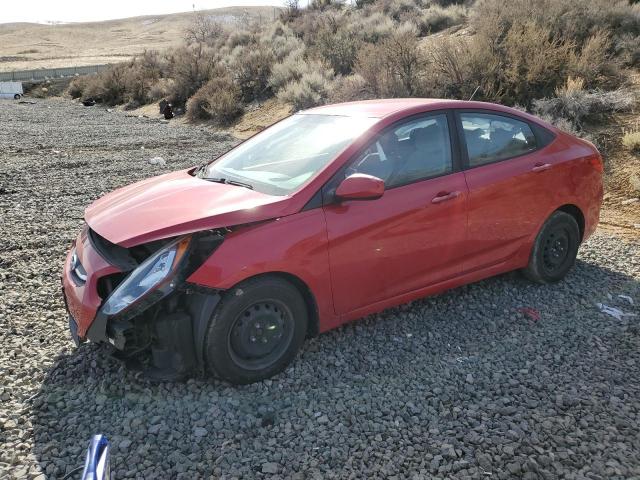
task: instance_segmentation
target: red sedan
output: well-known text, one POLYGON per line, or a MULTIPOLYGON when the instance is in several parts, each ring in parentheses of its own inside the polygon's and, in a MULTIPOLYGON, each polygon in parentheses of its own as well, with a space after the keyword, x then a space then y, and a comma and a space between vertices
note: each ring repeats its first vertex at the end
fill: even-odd
POLYGON ((144 356, 150 376, 161 379, 180 378, 194 372, 206 372, 234 383, 258 382, 283 370, 293 359, 305 338, 386 308, 518 268, 531 280, 542 283, 562 280, 574 263, 579 245, 596 229, 602 196, 602 158, 594 146, 525 113, 494 104, 445 100, 397 99, 331 105, 300 112, 272 126, 206 165, 148 179, 108 194, 86 209, 86 224, 69 253, 64 267, 63 284, 72 335, 77 343, 87 340, 111 344, 121 357, 144 356))

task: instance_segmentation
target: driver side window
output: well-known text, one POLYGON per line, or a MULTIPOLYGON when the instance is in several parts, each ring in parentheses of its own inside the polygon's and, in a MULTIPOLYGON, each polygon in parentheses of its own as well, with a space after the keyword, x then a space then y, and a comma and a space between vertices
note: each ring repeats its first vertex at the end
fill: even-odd
POLYGON ((437 114, 410 120, 383 132, 360 154, 346 171, 346 176, 356 173, 368 174, 382 179, 387 189, 451 173, 453 169, 451 148, 447 118, 446 114, 437 114))

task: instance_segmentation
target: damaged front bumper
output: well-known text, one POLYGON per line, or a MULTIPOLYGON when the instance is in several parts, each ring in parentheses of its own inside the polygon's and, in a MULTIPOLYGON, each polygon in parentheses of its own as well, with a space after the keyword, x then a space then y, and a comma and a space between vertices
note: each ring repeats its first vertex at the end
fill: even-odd
POLYGON ((220 299, 220 292, 188 284, 186 280, 213 252, 223 242, 223 235, 217 231, 198 232, 191 237, 187 251, 169 279, 163 281, 125 308, 113 315, 105 313, 105 304, 116 291, 144 263, 131 257, 129 271, 123 271, 126 265, 122 257, 122 247, 114 246, 118 259, 111 259, 103 241, 96 249, 95 239, 86 227, 76 241, 66 260, 62 279, 63 293, 69 316, 69 327, 71 335, 77 345, 87 340, 97 343, 107 343, 113 346, 124 358, 143 353, 150 354, 152 369, 156 377, 167 380, 194 370, 202 370, 204 363, 204 339, 208 322, 220 299), (118 279, 114 286, 110 281, 108 292, 104 288, 105 279, 118 279))

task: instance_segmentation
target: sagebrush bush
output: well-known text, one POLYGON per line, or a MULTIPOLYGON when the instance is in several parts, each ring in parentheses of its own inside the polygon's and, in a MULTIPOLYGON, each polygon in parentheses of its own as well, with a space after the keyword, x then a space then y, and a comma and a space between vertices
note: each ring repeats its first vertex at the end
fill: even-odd
POLYGON ((397 22, 403 21, 413 16, 419 16, 421 7, 430 2, 423 2, 419 0, 378 0, 374 5, 374 9, 383 13, 397 22))
POLYGON ((456 98, 469 99, 477 87, 485 92, 495 90, 494 83, 498 77, 499 63, 479 39, 470 40, 458 37, 443 36, 431 39, 425 49, 427 53, 425 73, 423 80, 423 88, 428 95, 433 97, 456 98))
POLYGON ((218 124, 223 126, 227 125, 237 118, 242 112, 241 91, 230 75, 218 70, 218 76, 216 76, 203 85, 187 102, 187 115, 191 120, 202 119, 211 120, 218 124))
POLYGON ((125 64, 116 64, 103 71, 96 75, 91 77, 83 91, 82 98, 92 98, 109 105, 123 104, 127 102, 127 86, 128 66, 125 64))
POLYGON ((583 79, 587 88, 606 87, 615 87, 621 83, 620 75, 619 62, 609 53, 612 49, 612 42, 609 33, 602 30, 597 30, 592 36, 587 39, 579 53, 573 56, 571 60, 569 69, 572 76, 583 79))
POLYGON ((231 54, 229 62, 229 66, 234 80, 240 89, 244 101, 249 102, 264 97, 269 89, 269 80, 271 73, 271 66, 274 60, 273 54, 268 49, 256 44, 242 47, 236 47, 231 54))
POLYGON ((330 103, 337 103, 361 100, 373 99, 375 96, 364 78, 358 74, 354 74, 347 76, 339 76, 334 81, 328 99, 330 103))
POLYGON ((416 27, 407 23, 398 28, 394 34, 385 40, 378 46, 366 43, 360 51, 356 60, 355 70, 367 83, 372 92, 377 96, 388 97, 415 96, 421 91, 422 78, 426 61, 426 57, 418 42, 416 27))
POLYGON ((422 11, 420 15, 415 18, 415 22, 421 35, 425 35, 430 33, 434 33, 452 26, 463 24, 467 17, 467 8, 461 5, 451 5, 447 7, 443 7, 439 5, 435 4, 422 11))
POLYGON ((590 90, 584 90, 584 82, 580 79, 573 79, 569 78, 566 85, 556 90, 556 97, 533 100, 533 111, 540 115, 552 118, 564 118, 571 122, 577 129, 581 129, 586 120, 599 120, 603 115, 630 110, 634 104, 632 96, 628 91, 622 89, 610 91, 590 90))
POLYGON ((71 96, 71 98, 75 99, 83 97, 83 94, 87 86, 91 80, 91 76, 80 76, 73 79, 70 83, 67 89, 67 94, 71 96))
POLYGON ((507 2, 500 0, 478 0, 473 9, 474 13, 473 17, 476 28, 489 26, 493 29, 497 29, 503 34, 513 26, 528 21, 547 28, 555 35, 561 35, 580 46, 591 36, 599 30, 607 30, 614 36, 630 33, 636 35, 640 34, 640 4, 632 4, 626 0, 511 0, 507 2))
POLYGON ((296 110, 305 109, 325 103, 330 93, 332 79, 334 74, 332 70, 316 70, 302 74, 301 79, 288 83, 278 94, 278 99, 284 102, 291 104, 296 110))
POLYGON ((147 93, 147 99, 149 102, 153 102, 169 98, 172 92, 175 88, 175 80, 171 78, 161 78, 154 82, 150 87, 147 93))
POLYGON ((368 15, 355 15, 350 18, 347 27, 353 36, 363 42, 377 43, 391 36, 397 27, 396 23, 389 17, 379 12, 374 12, 368 15))
POLYGON ((246 46, 256 41, 255 35, 248 31, 244 30, 235 30, 228 36, 226 44, 231 50, 239 46, 246 46))
POLYGON ((640 35, 627 34, 614 38, 614 54, 624 66, 631 67, 636 67, 640 66, 640 35))
POLYGON ((212 71, 219 62, 214 50, 208 49, 201 50, 191 47, 180 47, 170 52, 167 59, 167 66, 168 76, 174 80, 169 92, 169 100, 175 105, 180 106, 185 105, 188 98, 192 95, 205 83, 209 80, 212 71))
POLYGON ((299 80, 305 73, 310 73, 314 71, 319 71, 326 70, 331 67, 327 67, 321 61, 315 60, 305 60, 299 51, 293 53, 282 62, 273 65, 271 75, 269 80, 269 84, 273 92, 276 93, 283 88, 289 83, 299 80))

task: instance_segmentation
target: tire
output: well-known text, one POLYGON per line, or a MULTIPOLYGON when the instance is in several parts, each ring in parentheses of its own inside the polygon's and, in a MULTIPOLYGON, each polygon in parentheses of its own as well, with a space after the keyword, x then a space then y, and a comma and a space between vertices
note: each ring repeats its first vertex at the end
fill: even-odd
POLYGON ((15 94, 14 97, 15 100, 19 100, 21 97, 21 95, 19 94, 15 94))
POLYGON ((574 217, 564 212, 556 211, 547 219, 536 238, 531 254, 528 266, 522 271, 529 280, 542 284, 553 283, 563 279, 574 265, 581 239, 578 225, 574 217))
POLYGON ((308 313, 304 299, 295 286, 279 277, 265 276, 246 281, 226 292, 220 304, 216 307, 208 326, 205 341, 205 360, 209 372, 215 376, 235 384, 249 384, 269 378, 283 371, 295 357, 306 336, 308 320, 308 313))

